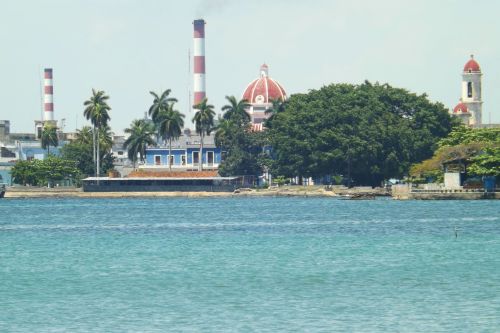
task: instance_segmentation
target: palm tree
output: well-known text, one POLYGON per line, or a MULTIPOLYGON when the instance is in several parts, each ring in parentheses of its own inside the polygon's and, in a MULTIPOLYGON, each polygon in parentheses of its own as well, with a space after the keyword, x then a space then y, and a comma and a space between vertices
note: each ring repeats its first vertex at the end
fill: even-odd
POLYGON ((202 171, 203 169, 203 141, 205 135, 210 135, 214 125, 214 119, 215 113, 213 105, 207 104, 207 98, 205 98, 198 104, 193 106, 194 109, 198 110, 192 120, 195 124, 196 131, 200 136, 200 141, 199 164, 199 170, 202 171))
POLYGON ((174 105, 171 103, 166 111, 161 111, 157 116, 159 123, 159 133, 162 138, 168 139, 169 143, 169 159, 168 161, 169 167, 170 172, 172 163, 170 159, 172 147, 172 140, 178 139, 181 135, 184 124, 183 118, 186 117, 178 111, 174 109, 174 105))
POLYGON ((125 129, 125 133, 129 134, 129 136, 124 143, 124 148, 127 149, 128 157, 133 163, 134 169, 136 165, 137 159, 137 155, 139 155, 140 161, 144 161, 146 148, 149 146, 155 145, 155 140, 152 138, 155 132, 155 128, 153 124, 149 121, 142 119, 132 121, 130 128, 125 129))
POLYGON ((225 146, 228 142, 230 139, 229 137, 233 131, 232 126, 233 128, 233 123, 229 120, 222 118, 221 119, 219 115, 218 123, 214 130, 216 130, 214 140, 216 146, 221 147, 225 146))
POLYGON ((85 109, 84 114, 87 120, 90 120, 94 128, 94 131, 98 138, 94 138, 94 145, 97 151, 95 154, 96 162, 96 176, 100 176, 100 170, 99 131, 99 127, 105 127, 110 119, 109 113, 108 113, 111 109, 107 102, 109 96, 105 95, 105 91, 97 91, 94 89, 92 89, 92 95, 88 100, 84 102, 85 109))
POLYGON ((57 128, 51 124, 44 124, 41 136, 41 144, 43 149, 47 149, 47 155, 49 155, 50 150, 50 146, 52 146, 57 147, 58 143, 57 128))
POLYGON ((172 97, 167 97, 171 94, 171 89, 167 89, 160 95, 159 95, 152 91, 150 91, 150 93, 154 98, 153 103, 149 109, 148 113, 152 120, 156 123, 157 121, 158 114, 162 111, 166 111, 171 103, 173 103, 177 102, 177 99, 172 97))
POLYGON ((227 120, 232 119, 237 119, 240 124, 248 123, 251 119, 249 115, 246 110, 251 106, 247 100, 243 99, 239 101, 233 96, 227 96, 225 97, 229 104, 222 107, 222 111, 224 111, 223 118, 227 120))
POLYGON ((81 144, 86 145, 90 145, 94 143, 94 132, 92 127, 88 126, 85 126, 81 128, 83 129, 77 130, 75 137, 75 141, 81 144))
POLYGON ((100 127, 98 131, 99 143, 100 151, 102 152, 100 157, 101 157, 112 149, 113 140, 113 136, 114 134, 111 130, 110 126, 106 124, 105 126, 100 127))

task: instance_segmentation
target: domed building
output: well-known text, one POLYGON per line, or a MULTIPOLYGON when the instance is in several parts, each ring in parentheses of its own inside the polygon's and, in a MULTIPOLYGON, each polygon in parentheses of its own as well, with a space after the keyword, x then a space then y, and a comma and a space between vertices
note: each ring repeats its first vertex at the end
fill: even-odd
POLYGON ((272 106, 272 100, 279 100, 283 101, 287 99, 286 93, 283 87, 275 80, 269 77, 269 67, 264 63, 260 68, 260 77, 252 81, 246 88, 241 99, 246 99, 251 106, 247 111, 251 118, 252 125, 254 130, 260 131, 263 129, 262 122, 270 116, 264 112, 272 106))
POLYGON ((461 101, 456 105, 452 112, 452 116, 453 115, 460 118, 463 123, 468 125, 469 124, 469 120, 471 116, 471 114, 468 109, 466 104, 461 101))
POLYGON ((481 127, 482 123, 482 105, 483 103, 481 94, 482 86, 481 80, 482 78, 482 72, 480 66, 474 58, 472 54, 471 57, 465 65, 462 74, 462 90, 460 102, 452 111, 451 114, 460 118, 464 124, 473 127, 481 127))

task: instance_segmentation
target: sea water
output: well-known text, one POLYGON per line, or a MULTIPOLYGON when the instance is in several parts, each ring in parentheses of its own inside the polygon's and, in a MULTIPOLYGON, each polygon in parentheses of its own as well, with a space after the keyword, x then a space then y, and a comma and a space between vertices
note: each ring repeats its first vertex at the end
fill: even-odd
POLYGON ((177 198, 134 199, 0 199, 0 332, 344 332, 492 332, 500 330, 500 201, 402 201, 382 200, 354 201, 325 198, 177 198))

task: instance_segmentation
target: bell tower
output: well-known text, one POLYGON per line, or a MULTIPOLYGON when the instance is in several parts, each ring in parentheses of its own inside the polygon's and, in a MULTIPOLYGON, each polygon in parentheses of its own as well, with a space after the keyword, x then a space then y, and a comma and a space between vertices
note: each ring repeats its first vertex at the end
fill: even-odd
POLYGON ((461 100, 467 107, 467 109, 470 114, 469 124, 473 127, 478 127, 482 125, 482 88, 481 84, 482 76, 481 68, 472 55, 471 57, 464 67, 462 75, 462 94, 461 100))

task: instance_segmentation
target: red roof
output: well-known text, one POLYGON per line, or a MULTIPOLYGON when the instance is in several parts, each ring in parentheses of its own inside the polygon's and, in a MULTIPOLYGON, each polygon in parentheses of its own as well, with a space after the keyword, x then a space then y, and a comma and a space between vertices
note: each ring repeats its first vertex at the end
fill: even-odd
POLYGON ((474 60, 473 55, 471 55, 471 59, 465 64, 464 68, 464 72, 481 72, 481 70, 479 64, 474 60))
POLYGON ((468 109, 466 105, 462 102, 461 102, 453 109, 453 113, 468 113, 468 109))
POLYGON ((263 104, 270 103, 274 100, 278 99, 283 101, 287 98, 286 93, 284 89, 279 83, 268 76, 268 66, 264 64, 261 67, 261 74, 260 78, 256 79, 249 84, 245 90, 242 98, 253 104, 263 104))

